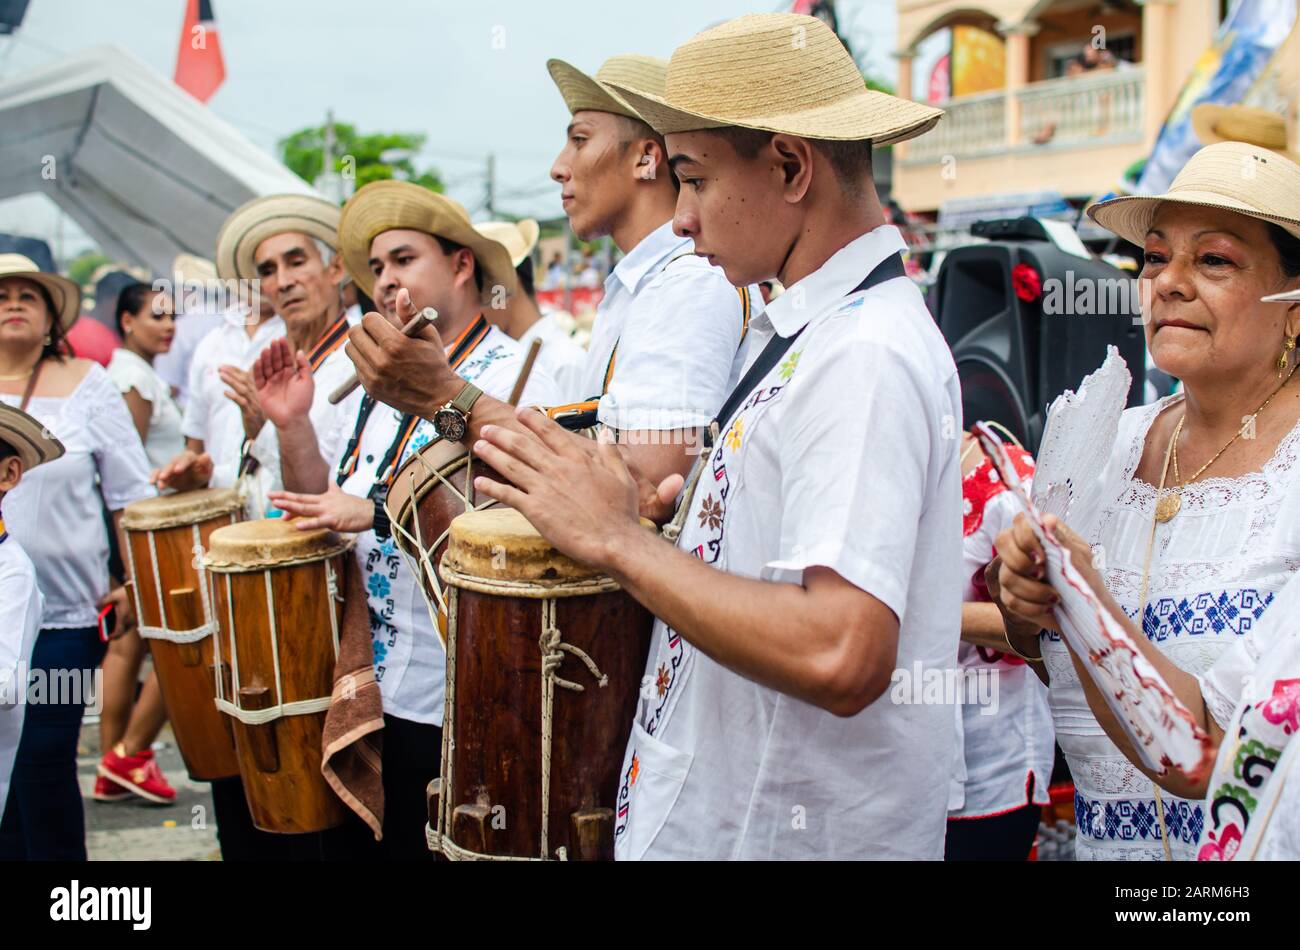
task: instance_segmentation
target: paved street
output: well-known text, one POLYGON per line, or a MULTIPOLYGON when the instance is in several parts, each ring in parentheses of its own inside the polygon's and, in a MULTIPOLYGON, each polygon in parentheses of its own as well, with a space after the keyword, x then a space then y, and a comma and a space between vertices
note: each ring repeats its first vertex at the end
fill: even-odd
POLYGON ((100 803, 91 798, 100 751, 97 723, 87 722, 83 725, 78 751, 78 768, 86 816, 88 857, 92 860, 220 860, 214 825, 211 819, 211 797, 208 784, 193 782, 188 778, 169 726, 164 728, 154 752, 169 782, 177 789, 176 802, 169 806, 157 806, 135 797, 119 803, 100 803))

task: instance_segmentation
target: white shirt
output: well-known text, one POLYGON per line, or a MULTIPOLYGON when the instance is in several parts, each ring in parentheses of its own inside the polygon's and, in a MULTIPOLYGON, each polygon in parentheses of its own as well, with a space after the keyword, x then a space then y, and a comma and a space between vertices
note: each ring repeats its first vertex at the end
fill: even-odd
MULTIPOLYGON (((884 603, 900 620, 897 666, 911 677, 914 663, 937 674, 956 665, 961 595, 961 503, 958 446, 962 408, 955 365, 916 286, 906 279, 889 280, 864 293, 849 294, 877 264, 905 246, 896 228, 883 226, 854 240, 751 322, 745 360, 748 365, 774 335, 805 330, 746 400, 705 463, 678 546, 723 571, 768 581, 801 584, 805 568, 823 565, 884 603)), ((616 807, 615 844, 618 859, 745 859, 942 858, 949 776, 954 751, 954 702, 901 703, 887 692, 856 716, 843 718, 744 678, 716 663, 657 620, 647 661, 647 689, 627 746, 616 807)))
MULTIPOLYGON (((1046 805, 1050 800, 1048 791, 1054 758, 1054 735, 1046 688, 1029 665, 1009 655, 963 642, 959 647, 959 664, 967 677, 959 724, 959 761, 949 802, 949 818, 962 819, 993 817, 1033 804, 1046 805)), ((963 551, 964 603, 982 602, 987 593, 974 582, 995 556, 994 542, 1000 532, 1010 528, 1018 508, 989 460, 985 459, 963 479, 964 530, 963 551)), ((1024 457, 1017 467, 1028 489, 1033 471, 1033 459, 1014 446, 1007 446, 1008 455, 1024 457)))
POLYGON ((33 648, 39 631, 42 613, 42 601, 33 564, 14 537, 3 538, 4 530, 0 527, 0 811, 4 808, 24 719, 27 678, 33 648))
MULTIPOLYGON (((206 452, 213 458, 214 472, 210 484, 214 487, 233 488, 237 477, 241 447, 245 438, 242 415, 238 405, 224 395, 228 388, 217 373, 221 365, 233 365, 246 371, 269 343, 285 334, 285 323, 277 316, 259 322, 252 336, 248 334, 239 312, 231 311, 203 340, 191 364, 188 402, 185 409, 182 430, 185 437, 203 440, 206 452)), ((274 426, 265 425, 255 441, 251 453, 266 465, 265 459, 271 459, 278 472, 274 426)))
MULTIPOLYGON (((115 512, 138 500, 154 496, 148 460, 124 401, 102 367, 95 363, 72 393, 65 397, 32 397, 27 411, 65 445, 65 455, 25 473, 19 485, 3 499, 7 527, 31 558, 45 602, 44 628, 84 628, 96 625, 97 603, 109 591, 109 541, 102 508, 115 512)), ((15 407, 22 401, 18 395, 0 394, 0 399, 15 407)))
POLYGON ((533 339, 539 338, 544 342, 535 363, 555 382, 560 404, 579 402, 596 394, 584 392, 583 382, 587 353, 570 335, 559 327, 553 315, 545 314, 528 328, 518 339, 521 350, 526 353, 533 339))
POLYGON ((114 351, 107 368, 109 377, 123 395, 133 389, 151 406, 149 428, 143 445, 151 467, 160 469, 184 449, 184 437, 181 430, 182 418, 181 410, 172 396, 170 387, 147 361, 124 346, 114 351))
POLYGON ((153 368, 168 385, 176 390, 176 401, 183 410, 188 400, 189 373, 195 354, 203 339, 222 322, 222 313, 187 309, 182 313, 177 313, 175 333, 170 350, 155 357, 153 368))
MULTIPOLYGON (((664 431, 706 426, 728 395, 733 361, 741 339, 743 325, 742 306, 737 290, 727 280, 724 273, 693 254, 693 241, 675 236, 669 221, 645 237, 615 267, 605 281, 605 293, 596 313, 582 381, 583 399, 600 397, 599 422, 619 429, 664 431), (618 346, 612 382, 606 393, 603 385, 614 346, 618 346)), ((756 287, 750 287, 751 312, 760 311, 762 298, 756 287)))
MULTIPOLYGON (((410 721, 442 725, 445 688, 445 652, 417 578, 409 570, 390 537, 381 541, 371 529, 357 536, 354 553, 361 570, 369 604, 376 677, 381 689, 384 712, 410 721)), ((507 399, 524 361, 518 343, 493 326, 456 369, 460 375, 494 398, 507 399)), ((359 443, 356 470, 340 485, 345 492, 366 498, 379 475, 378 467, 397 436, 403 413, 379 403, 369 416, 359 443)), ((525 388, 521 404, 555 405, 554 383, 535 368, 525 388)), ((436 437, 430 422, 422 420, 395 466, 399 467, 418 449, 436 437)), ((340 452, 334 463, 336 472, 344 451, 340 452)))
MULTIPOLYGON (((1149 640, 1177 666, 1195 675, 1203 673, 1269 611, 1276 594, 1300 567, 1300 497, 1296 476, 1300 471, 1300 427, 1298 423, 1261 471, 1236 478, 1205 478, 1182 489, 1181 509, 1174 519, 1157 527, 1150 573, 1147 610, 1141 625, 1149 640)), ((1049 695, 1057 741, 1068 760, 1076 791, 1076 857, 1081 860, 1164 860, 1153 785, 1106 736, 1090 710, 1066 648, 1056 633, 1044 637, 1042 649, 1051 684, 1049 695)), ((1100 555, 1101 573, 1110 594, 1131 619, 1137 620, 1144 564, 1153 520, 1156 487, 1134 478, 1149 428, 1159 411, 1181 396, 1124 411, 1113 450, 1104 472, 1099 516, 1083 515, 1079 522, 1097 524, 1096 536, 1088 539, 1100 555)), ((1203 803, 1161 792, 1174 860, 1192 859, 1204 822, 1203 803)))

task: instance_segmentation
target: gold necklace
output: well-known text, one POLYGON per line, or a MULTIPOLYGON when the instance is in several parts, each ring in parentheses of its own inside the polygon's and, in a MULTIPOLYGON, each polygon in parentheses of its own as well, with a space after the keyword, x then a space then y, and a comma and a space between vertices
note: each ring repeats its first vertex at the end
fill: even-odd
POLYGON ((1208 461, 1203 465, 1184 483, 1180 478, 1177 443, 1185 420, 1186 412, 1179 420, 1172 437, 1168 455, 1172 456, 1174 472, 1174 485, 1167 494, 1161 492, 1158 497, 1156 507, 1156 519, 1161 523, 1165 523, 1173 519, 1181 510, 1181 492, 1184 487, 1197 479, 1212 465, 1247 431, 1253 427, 1258 414, 1264 410, 1271 401, 1289 380, 1289 376, 1246 420, 1234 436, 1208 461))

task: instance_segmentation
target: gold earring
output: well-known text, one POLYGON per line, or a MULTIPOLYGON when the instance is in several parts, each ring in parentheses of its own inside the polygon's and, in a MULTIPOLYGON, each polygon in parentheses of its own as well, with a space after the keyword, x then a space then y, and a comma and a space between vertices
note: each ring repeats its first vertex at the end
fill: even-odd
POLYGON ((44 338, 44 346, 49 347, 52 342, 52 334, 47 333, 44 338))
POLYGON ((1278 378, 1282 379, 1289 363, 1289 353, 1296 348, 1296 340, 1292 337, 1287 337, 1284 342, 1284 347, 1281 355, 1278 361, 1278 378))

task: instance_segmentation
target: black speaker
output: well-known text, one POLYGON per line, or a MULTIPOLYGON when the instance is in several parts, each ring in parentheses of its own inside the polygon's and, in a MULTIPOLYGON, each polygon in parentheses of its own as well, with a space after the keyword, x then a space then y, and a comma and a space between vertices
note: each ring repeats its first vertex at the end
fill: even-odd
POLYGON ((52 273, 57 273, 54 258, 49 244, 41 239, 0 232, 0 253, 14 253, 23 255, 37 265, 40 270, 52 273))
POLYGON ((962 387, 964 424, 990 419, 1004 424, 1034 453, 1041 439, 1047 405, 1065 389, 1076 389, 1084 377, 1101 365, 1109 345, 1117 347, 1134 378, 1127 405, 1142 404, 1145 352, 1136 283, 1130 275, 1101 261, 1069 254, 1048 240, 1032 238, 1033 228, 997 223, 982 228, 994 241, 949 250, 941 266, 931 300, 938 324, 953 352, 962 387))
POLYGON ((13 33, 21 25, 28 6, 29 0, 0 0, 0 35, 13 33))

